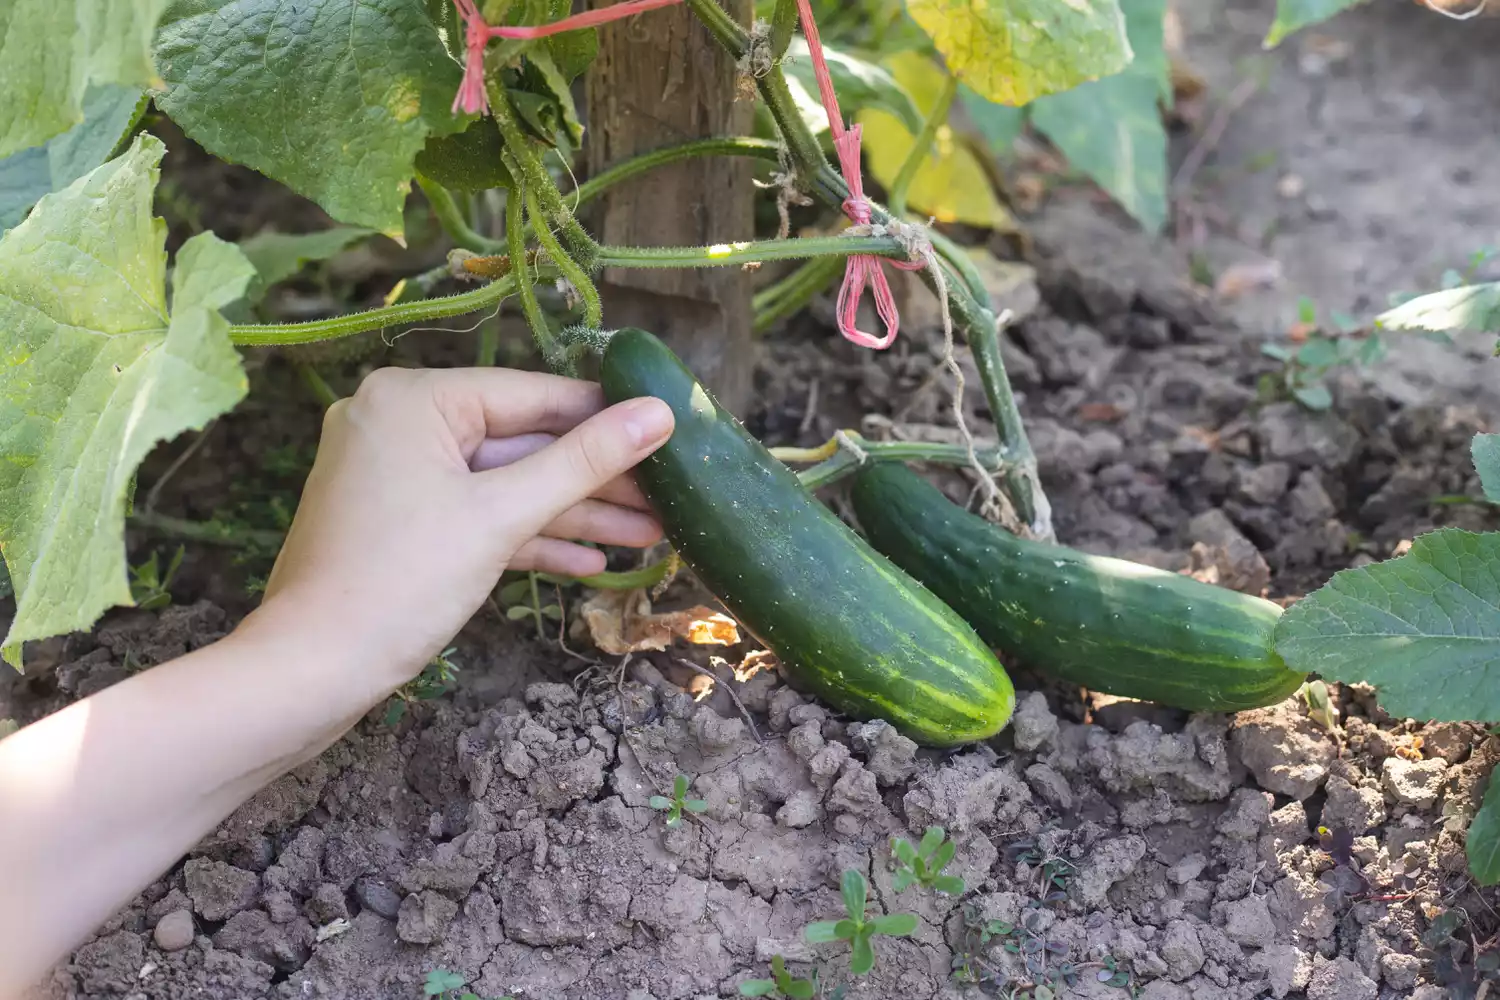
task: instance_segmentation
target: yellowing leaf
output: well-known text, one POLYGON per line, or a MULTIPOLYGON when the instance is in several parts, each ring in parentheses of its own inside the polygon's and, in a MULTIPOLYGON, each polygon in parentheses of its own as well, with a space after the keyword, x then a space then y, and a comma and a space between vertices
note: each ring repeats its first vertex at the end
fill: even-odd
MULTIPOLYGON (((956 222, 1005 230, 1014 230, 1014 221, 995 195, 983 165, 947 124, 938 130, 932 153, 918 170, 908 192, 908 204, 914 212, 925 214, 947 223, 956 222)), ((915 137, 896 116, 871 107, 858 113, 857 120, 865 132, 863 145, 872 174, 884 186, 891 187, 915 142, 915 137)), ((906 90, 924 116, 934 107, 946 81, 942 69, 916 52, 895 53, 886 63, 898 83, 906 90)))
POLYGON ((952 72, 981 95, 1001 104, 1023 105, 1041 96, 1122 71, 1132 57, 1118 0, 907 0, 907 12, 930 36, 952 72))

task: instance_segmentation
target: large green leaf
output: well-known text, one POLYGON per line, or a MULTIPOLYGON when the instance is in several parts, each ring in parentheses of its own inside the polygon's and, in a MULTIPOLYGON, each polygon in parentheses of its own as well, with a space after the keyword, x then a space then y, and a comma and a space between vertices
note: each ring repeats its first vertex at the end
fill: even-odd
POLYGON ((256 271, 256 280, 248 294, 252 300, 258 300, 271 286, 296 274, 308 263, 330 258, 372 234, 372 230, 356 227, 335 226, 325 230, 302 234, 291 234, 269 231, 259 233, 243 241, 239 247, 256 271))
POLYGON ((148 102, 145 93, 139 89, 112 85, 90 87, 83 101, 84 121, 42 145, 22 150, 0 161, 0 231, 14 226, 43 195, 61 189, 109 159, 122 140, 136 125, 148 102))
POLYGON ((1483 490, 1487 498, 1494 503, 1500 503, 1500 434, 1481 433, 1474 436, 1471 445, 1471 456, 1480 477, 1483 490))
POLYGON ((1382 707, 1394 715, 1443 720, 1500 720, 1500 533, 1477 534, 1449 528, 1417 537, 1408 555, 1371 566, 1341 571, 1324 587, 1291 607, 1277 624, 1276 648, 1291 668, 1347 683, 1373 684, 1382 707))
POLYGON ((462 73, 447 53, 420 0, 323 0, 317 3, 282 3, 277 0, 176 0, 164 16, 155 55, 169 89, 158 103, 187 134, 217 156, 255 168, 319 203, 336 219, 401 236, 403 207, 416 156, 430 136, 460 131, 468 122, 449 111, 462 73))
POLYGON ((1464 286, 1419 296, 1385 312, 1376 318, 1376 326, 1387 329, 1432 331, 1437 332, 1464 330, 1500 333, 1500 282, 1464 286))
POLYGON ((246 394, 247 381, 219 310, 242 296, 255 271, 237 248, 207 233, 193 238, 179 252, 173 279, 172 311, 167 308, 165 226, 150 210, 164 146, 152 136, 140 136, 128 152, 40 202, 28 218, 0 239, 0 542, 17 594, 17 613, 4 642, 5 659, 19 666, 21 642, 89 627, 107 607, 131 603, 123 536, 126 500, 136 468, 155 444, 202 425, 235 405, 246 394))
POLYGON ((1118 0, 907 0, 908 13, 930 36, 952 72, 989 100, 1017 106, 1049 93, 1067 90, 1081 83, 1119 72, 1130 62, 1131 53, 1118 0))
POLYGON ((1164 47, 1165 0, 1122 0, 1134 61, 1123 72, 1059 93, 1041 97, 1031 105, 1031 121, 1076 166, 1102 187, 1148 231, 1157 233, 1165 223, 1168 208, 1167 137, 1160 110, 1163 92, 1171 99, 1170 69, 1164 47))
POLYGON ((1487 886, 1500 883, 1500 766, 1492 770, 1482 805, 1472 821, 1466 836, 1466 853, 1469 870, 1479 884, 1487 886))
MULTIPOLYGON (((825 46, 825 58, 842 110, 847 118, 868 107, 886 111, 895 116, 913 134, 919 133, 923 126, 923 119, 909 94, 887 69, 854 55, 825 46)), ((815 111, 815 131, 820 132, 828 129, 827 117, 816 98, 818 91, 810 55, 805 41, 800 35, 793 38, 783 62, 783 67, 790 80, 795 80, 803 93, 811 95, 809 100, 815 111)))
POLYGON ((1275 19, 1263 43, 1267 49, 1277 45, 1289 35, 1302 28, 1324 21, 1345 9, 1363 0, 1277 0, 1275 19))
POLYGON ((116 84, 141 90, 157 83, 150 52, 151 39, 166 0, 6 0, 0 4, 0 122, 0 158, 42 144, 85 120, 83 101, 90 85, 116 84))

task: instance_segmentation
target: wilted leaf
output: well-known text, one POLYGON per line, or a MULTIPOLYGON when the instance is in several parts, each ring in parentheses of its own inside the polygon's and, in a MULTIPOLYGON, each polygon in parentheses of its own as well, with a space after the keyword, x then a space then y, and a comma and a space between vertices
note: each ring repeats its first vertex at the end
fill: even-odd
POLYGON ((5 658, 19 666, 21 642, 88 628, 107 607, 131 603, 124 539, 125 501, 138 466, 154 445, 205 423, 236 405, 247 390, 246 378, 219 310, 242 296, 255 271, 236 247, 205 233, 186 242, 177 256, 170 316, 167 309, 165 225, 150 212, 163 146, 155 137, 142 136, 121 156, 40 202, 27 219, 0 239, 0 456, 0 540, 18 596, 17 612, 4 644, 5 658))
MULTIPOLYGON (((929 215, 942 222, 959 222, 1009 231, 1015 228, 1014 221, 995 195, 984 167, 947 124, 938 129, 933 151, 915 174, 907 195, 912 211, 929 215)), ((864 132, 864 146, 872 174, 887 188, 895 181, 916 137, 898 119, 883 110, 867 109, 856 117, 864 132)), ((936 104, 946 80, 941 69, 920 53, 906 52, 894 55, 888 61, 894 77, 906 89, 924 115, 936 104)))
POLYGON ((1081 83, 1122 71, 1132 57, 1118 0, 907 0, 908 13, 930 36, 952 71, 986 99, 1009 105, 1024 105, 1047 93, 1065 91, 1081 83))
POLYGON ((219 157, 257 169, 317 202, 337 220, 371 227, 399 238, 402 231, 402 210, 416 156, 430 136, 459 132, 467 122, 449 111, 462 72, 443 47, 423 5, 406 0, 324 0, 318 3, 287 4, 274 0, 178 0, 164 16, 156 45, 156 59, 169 89, 157 102, 190 137, 219 157))
POLYGON ((1324 21, 1362 0, 1277 0, 1275 19, 1263 43, 1265 48, 1275 47, 1289 35, 1302 28, 1324 21))
POLYGON ((1170 73, 1163 45, 1164 0, 1122 0, 1134 61, 1122 72, 1058 93, 1038 98, 1030 108, 1031 121, 1073 165, 1095 181, 1150 233, 1159 233, 1167 217, 1167 138, 1161 112, 1161 101, 1171 99, 1170 73))
POLYGON ((1377 328, 1442 332, 1468 330, 1493 333, 1500 332, 1500 282, 1461 287, 1418 296, 1378 316, 1375 321, 1377 328))
MULTIPOLYGON (((876 108, 892 113, 913 135, 922 129, 923 119, 911 97, 891 73, 881 66, 825 45, 824 54, 842 110, 846 117, 866 108, 876 108)), ((790 81, 795 79, 805 94, 817 95, 817 86, 809 53, 805 40, 799 36, 794 36, 782 65, 790 81)), ((810 101, 816 112, 809 114, 815 133, 828 130, 827 116, 815 98, 810 101)))
POLYGON ((157 83, 150 53, 152 36, 167 0, 9 0, 0 6, 0 126, 0 158, 42 144, 85 120, 84 101, 89 87, 121 86, 140 91, 157 83))
POLYGON ((594 644, 602 651, 611 655, 666 649, 679 638, 698 644, 734 645, 741 641, 734 621, 704 605, 677 612, 652 613, 650 600, 645 591, 604 591, 598 592, 583 603, 579 613, 594 644))
POLYGON ((83 121, 42 145, 21 150, 0 161, 0 231, 14 226, 42 196, 61 189, 108 160, 136 124, 147 103, 145 93, 136 88, 106 85, 91 87, 85 94, 82 105, 83 121))
POLYGON ((1482 806, 1472 821, 1466 836, 1466 855, 1470 872, 1481 885, 1493 885, 1500 882, 1500 767, 1496 767, 1491 773, 1482 806))
POLYGON ((331 258, 360 240, 372 235, 374 231, 366 228, 337 226, 328 229, 304 234, 287 234, 270 231, 262 231, 240 243, 239 247, 257 271, 257 287, 250 292, 252 300, 258 299, 271 286, 296 274, 308 263, 331 258))
POLYGON ((1476 434, 1471 445, 1471 455, 1487 498, 1493 502, 1500 503, 1500 434, 1476 434))
POLYGON ((1376 687, 1381 707, 1397 717, 1459 721, 1500 719, 1500 533, 1479 534, 1448 528, 1417 537, 1407 555, 1375 565, 1341 571, 1323 588, 1289 608, 1276 627, 1276 649, 1291 668, 1347 683, 1367 683, 1376 687))

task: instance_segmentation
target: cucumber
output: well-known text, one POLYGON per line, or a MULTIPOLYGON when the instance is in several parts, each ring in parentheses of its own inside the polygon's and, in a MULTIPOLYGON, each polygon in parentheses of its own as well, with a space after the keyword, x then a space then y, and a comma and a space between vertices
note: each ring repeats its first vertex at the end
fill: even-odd
POLYGON ((644 330, 626 328, 611 335, 602 360, 601 382, 610 403, 648 395, 664 399, 676 414, 676 427, 670 440, 635 469, 636 478, 678 554, 746 630, 777 655, 791 683, 858 719, 882 718, 916 742, 931 746, 954 746, 991 737, 1009 721, 1014 705, 1014 689, 995 655, 960 616, 871 547, 822 504, 718 403, 659 339, 644 330))
POLYGON ((1273 649, 1272 632, 1283 610, 1269 601, 1136 563, 1023 540, 950 502, 940 491, 905 466, 878 465, 859 472, 851 491, 858 522, 875 547, 929 587, 969 621, 986 641, 1039 671, 1097 691, 1198 711, 1234 712, 1280 702, 1298 689, 1306 677, 1289 669, 1273 649))

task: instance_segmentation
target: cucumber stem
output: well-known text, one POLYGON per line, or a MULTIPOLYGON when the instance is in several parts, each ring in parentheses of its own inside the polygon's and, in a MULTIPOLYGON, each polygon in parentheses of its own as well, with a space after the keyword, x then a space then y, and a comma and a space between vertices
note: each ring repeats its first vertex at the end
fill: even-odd
POLYGON ((467 292, 449 296, 407 302, 325 319, 298 323, 232 325, 229 330, 230 341, 238 346, 289 346, 316 343, 343 338, 378 329, 457 316, 492 307, 517 290, 514 274, 467 292))
MULTIPOLYGON (((869 441, 853 431, 844 430, 822 445, 812 448, 771 448, 772 456, 786 463, 819 463, 797 474, 805 487, 814 490, 830 484, 853 473, 866 464, 878 462, 925 462, 962 467, 970 467, 971 461, 967 447, 959 444, 899 441, 869 441)), ((1009 465, 1001 456, 999 449, 988 448, 977 451, 981 464, 987 469, 1002 473, 1008 471, 1009 465)))
POLYGON ((888 237, 831 237, 776 239, 699 247, 634 247, 602 246, 598 248, 597 263, 602 266, 650 268, 704 267, 737 265, 752 262, 810 258, 826 256, 843 257, 860 254, 870 254, 907 259, 907 251, 899 241, 888 237))
POLYGON ((488 238, 473 230, 450 192, 445 187, 418 173, 416 179, 419 187, 428 201, 440 226, 456 246, 481 254, 490 254, 500 252, 504 246, 503 242, 488 238))

